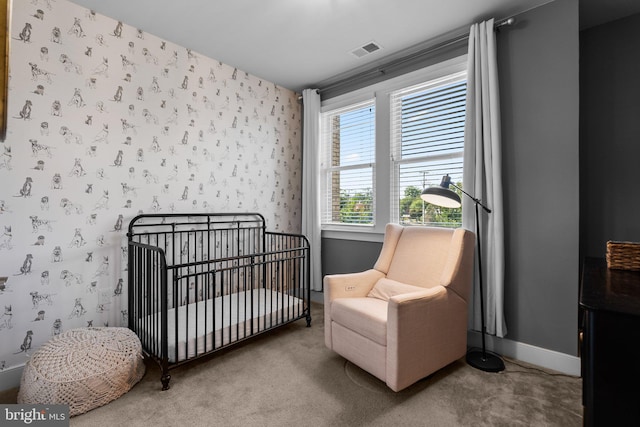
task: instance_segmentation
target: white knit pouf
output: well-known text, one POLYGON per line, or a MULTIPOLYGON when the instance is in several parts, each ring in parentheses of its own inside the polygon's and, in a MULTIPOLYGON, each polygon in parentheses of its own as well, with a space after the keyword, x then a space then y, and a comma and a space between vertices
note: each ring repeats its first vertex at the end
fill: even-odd
POLYGON ((103 328, 82 328, 69 330, 55 337, 34 352, 30 360, 25 366, 17 399, 17 403, 36 404, 69 404, 69 416, 78 415, 105 404, 119 397, 128 391, 143 377, 145 370, 140 340, 129 328, 105 327, 103 328))

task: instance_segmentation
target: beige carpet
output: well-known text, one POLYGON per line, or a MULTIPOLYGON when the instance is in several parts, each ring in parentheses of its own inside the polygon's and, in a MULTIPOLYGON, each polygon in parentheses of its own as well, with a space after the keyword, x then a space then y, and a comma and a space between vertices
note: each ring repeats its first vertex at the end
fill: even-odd
MULTIPOLYGON (((399 393, 394 393, 383 383, 324 347, 322 305, 312 303, 313 325, 308 329, 303 320, 245 342, 227 351, 171 371, 171 390, 161 392, 160 371, 155 363, 147 362, 147 374, 130 392, 107 405, 71 419, 71 426, 110 427, 116 425, 139 426, 449 426, 582 426, 581 379, 547 372, 528 365, 506 361, 507 369, 501 373, 487 373, 474 369, 461 360, 399 393)), ((0 393, 0 403, 15 403, 16 390, 0 393)))

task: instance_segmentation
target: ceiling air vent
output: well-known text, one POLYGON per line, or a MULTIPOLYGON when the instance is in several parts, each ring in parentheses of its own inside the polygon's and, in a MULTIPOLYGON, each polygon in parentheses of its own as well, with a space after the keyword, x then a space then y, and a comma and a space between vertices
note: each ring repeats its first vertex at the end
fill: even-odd
POLYGON ((381 46, 376 43, 377 42, 372 41, 350 52, 354 55, 359 58, 365 56, 381 49, 381 46))

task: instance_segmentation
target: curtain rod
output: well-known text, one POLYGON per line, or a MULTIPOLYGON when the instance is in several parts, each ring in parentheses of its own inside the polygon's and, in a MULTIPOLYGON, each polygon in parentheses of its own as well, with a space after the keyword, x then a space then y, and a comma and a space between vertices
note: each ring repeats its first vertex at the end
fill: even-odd
MULTIPOLYGON (((386 73, 388 69, 395 67, 445 48, 469 39, 469 34, 468 32, 430 47, 389 62, 375 68, 361 72, 328 85, 317 89, 320 94, 327 91, 364 78, 386 73)), ((514 17, 509 17, 494 24, 494 29, 498 29, 504 26, 512 26, 516 21, 514 17)))

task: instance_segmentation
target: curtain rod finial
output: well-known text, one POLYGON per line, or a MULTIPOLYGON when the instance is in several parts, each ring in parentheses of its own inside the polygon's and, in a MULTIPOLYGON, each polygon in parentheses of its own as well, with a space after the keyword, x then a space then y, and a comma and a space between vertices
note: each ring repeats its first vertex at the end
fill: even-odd
POLYGON ((498 28, 505 26, 510 26, 514 24, 515 24, 516 20, 514 17, 510 17, 510 18, 504 20, 498 23, 495 27, 498 28))

